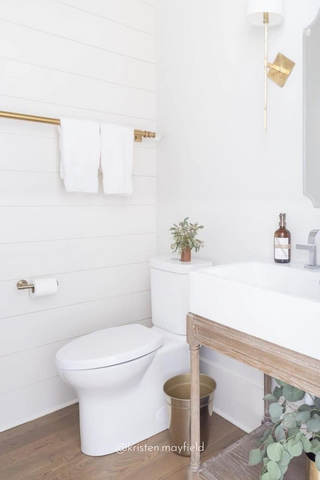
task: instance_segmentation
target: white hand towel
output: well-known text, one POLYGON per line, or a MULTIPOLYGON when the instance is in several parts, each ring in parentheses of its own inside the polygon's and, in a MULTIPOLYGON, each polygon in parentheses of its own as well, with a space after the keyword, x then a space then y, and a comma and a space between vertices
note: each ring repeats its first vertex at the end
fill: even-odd
POLYGON ((134 144, 134 128, 110 124, 100 124, 101 136, 101 166, 103 174, 103 185, 105 194, 116 195, 131 195, 133 190, 132 183, 133 160, 134 144))
POLYGON ((98 122, 67 118, 60 119, 60 142, 61 156, 60 173, 61 177, 64 181, 66 191, 71 192, 98 193, 98 173, 100 161, 100 126, 98 122))

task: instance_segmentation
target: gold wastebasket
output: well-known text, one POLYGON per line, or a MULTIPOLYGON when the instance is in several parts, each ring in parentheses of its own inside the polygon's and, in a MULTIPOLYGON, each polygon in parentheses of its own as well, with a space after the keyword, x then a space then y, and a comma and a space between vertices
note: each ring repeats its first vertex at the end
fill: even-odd
POLYGON ((320 471, 318 471, 315 462, 315 455, 313 454, 307 454, 306 457, 306 480, 320 480, 320 471))
MULTIPOLYGON (((169 411, 169 430, 171 451, 183 456, 190 456, 191 432, 190 393, 191 388, 190 373, 176 376, 168 380, 163 387, 169 411)), ((216 386, 216 382, 207 375, 201 374, 200 377, 200 451, 204 451, 208 443, 210 428, 210 418, 212 414, 213 402, 216 386)))

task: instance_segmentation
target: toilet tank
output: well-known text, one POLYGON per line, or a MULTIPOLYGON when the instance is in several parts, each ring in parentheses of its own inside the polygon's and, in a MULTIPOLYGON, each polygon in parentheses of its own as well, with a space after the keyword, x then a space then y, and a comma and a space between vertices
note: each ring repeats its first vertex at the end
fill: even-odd
POLYGON ((155 257, 150 260, 151 282, 152 316, 153 325, 179 335, 186 335, 186 316, 189 311, 189 272, 199 269, 212 266, 212 262, 194 259, 190 262, 182 263, 178 258, 163 257, 155 257))

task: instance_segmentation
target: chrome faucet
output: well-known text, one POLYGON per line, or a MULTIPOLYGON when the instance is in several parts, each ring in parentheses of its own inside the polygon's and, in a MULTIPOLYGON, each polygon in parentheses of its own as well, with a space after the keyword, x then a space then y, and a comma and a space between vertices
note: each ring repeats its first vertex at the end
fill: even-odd
POLYGON ((309 252, 309 264, 304 266, 306 267, 304 268, 311 269, 319 269, 320 267, 317 263, 317 250, 316 239, 319 232, 320 231, 315 229, 311 231, 308 237, 308 244, 297 244, 296 247, 297 249, 310 251, 309 252))

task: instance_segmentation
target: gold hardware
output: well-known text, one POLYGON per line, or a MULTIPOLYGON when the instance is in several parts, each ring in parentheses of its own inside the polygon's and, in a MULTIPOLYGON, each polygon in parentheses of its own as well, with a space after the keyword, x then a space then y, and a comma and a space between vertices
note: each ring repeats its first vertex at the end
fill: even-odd
POLYGON ((268 68, 276 71, 280 73, 282 73, 288 75, 291 73, 290 70, 287 69, 281 66, 277 66, 276 64, 272 64, 268 62, 267 64, 268 68))
POLYGON ((34 285, 32 284, 27 284, 29 283, 25 280, 21 280, 17 282, 17 288, 18 290, 22 290, 31 289, 34 294, 34 285))
MULTIPOLYGON (((24 290, 31 289, 33 293, 35 292, 35 288, 34 284, 30 284, 25 280, 19 280, 16 285, 18 290, 24 290)), ((57 284, 59 287, 59 283, 57 280, 57 284)))
MULTIPOLYGON (((28 121, 47 124, 60 125, 60 120, 55 118, 46 117, 23 114, 10 112, 0 111, 0 117, 4 118, 20 120, 28 121)), ((155 132, 136 130, 134 132, 134 140, 137 142, 142 142, 142 138, 153 138, 157 137, 155 132)))
POLYGON ((268 77, 281 87, 285 85, 289 77, 295 66, 295 63, 279 52, 273 64, 267 64, 270 69, 268 73, 268 77))
MULTIPOLYGON (((183 456, 190 456, 191 452, 188 446, 192 445, 190 436, 191 430, 190 400, 191 380, 190 373, 175 376, 165 382, 163 389, 167 405, 170 412, 169 417, 170 419, 169 426, 170 446, 176 448, 176 453, 183 456)), ((201 430, 200 445, 204 451, 207 446, 209 438, 209 433, 210 417, 212 416, 213 402, 217 384, 213 379, 204 374, 200 374, 200 399, 198 408, 200 411, 201 430)))
POLYGON ((155 138, 157 133, 153 132, 139 130, 135 130, 134 133, 134 140, 137 142, 142 142, 142 138, 155 138))
POLYGON ((263 22, 265 29, 265 49, 264 64, 265 76, 264 99, 264 127, 265 133, 267 130, 267 102, 268 98, 267 79, 268 77, 281 87, 285 85, 295 65, 296 64, 279 52, 273 64, 268 62, 268 24, 270 23, 269 14, 268 12, 263 12, 263 22))
POLYGON ((315 462, 309 459, 307 455, 306 457, 306 480, 320 480, 320 472, 317 470, 315 462))
POLYGON ((35 116, 24 114, 1 111, 0 112, 0 117, 6 118, 13 119, 28 121, 42 123, 58 125, 60 125, 60 120, 58 119, 46 117, 35 116))

